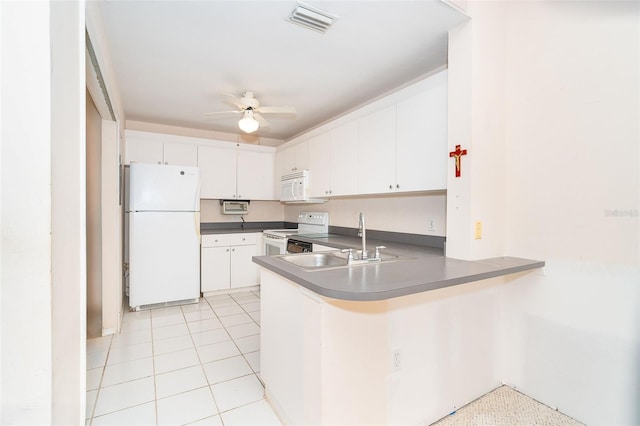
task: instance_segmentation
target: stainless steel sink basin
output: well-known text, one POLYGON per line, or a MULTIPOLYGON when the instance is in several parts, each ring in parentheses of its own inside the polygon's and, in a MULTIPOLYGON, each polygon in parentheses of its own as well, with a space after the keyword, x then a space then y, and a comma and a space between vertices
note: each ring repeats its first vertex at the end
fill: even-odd
POLYGON ((346 257, 341 257, 334 253, 321 252, 321 253, 298 254, 281 256, 280 259, 287 261, 301 267, 309 269, 326 267, 347 266, 348 264, 346 257))
POLYGON ((346 254, 339 251, 328 251, 330 252, 308 253, 284 255, 278 256, 280 259, 293 264, 309 271, 321 270, 362 265, 366 265, 392 261, 401 259, 399 256, 388 253, 380 253, 380 259, 372 259, 362 260, 356 255, 356 259, 349 262, 346 254))

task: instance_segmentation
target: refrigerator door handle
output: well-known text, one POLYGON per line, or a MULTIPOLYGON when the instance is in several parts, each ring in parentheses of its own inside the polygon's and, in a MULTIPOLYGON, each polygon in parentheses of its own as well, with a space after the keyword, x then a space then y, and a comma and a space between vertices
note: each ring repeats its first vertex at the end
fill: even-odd
POLYGON ((200 213, 201 212, 197 211, 195 212, 194 213, 194 224, 196 232, 197 238, 198 238, 198 242, 201 243, 200 223, 200 213))

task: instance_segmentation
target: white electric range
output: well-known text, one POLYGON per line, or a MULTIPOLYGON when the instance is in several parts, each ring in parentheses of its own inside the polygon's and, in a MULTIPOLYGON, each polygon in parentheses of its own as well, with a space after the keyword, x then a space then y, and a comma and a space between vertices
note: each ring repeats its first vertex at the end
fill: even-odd
POLYGON ((328 234, 329 214, 325 212, 305 212, 298 215, 298 229, 286 229, 264 230, 263 233, 264 248, 263 253, 267 255, 287 254, 287 244, 290 237, 298 235, 311 234, 328 234))

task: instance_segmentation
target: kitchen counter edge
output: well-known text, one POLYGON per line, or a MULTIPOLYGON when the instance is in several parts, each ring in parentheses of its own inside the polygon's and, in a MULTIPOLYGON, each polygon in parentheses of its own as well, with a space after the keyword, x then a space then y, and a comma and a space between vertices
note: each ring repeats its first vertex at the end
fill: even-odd
POLYGON ((307 271, 275 256, 253 256, 253 262, 322 296, 335 299, 351 301, 379 301, 443 288, 527 271, 544 267, 546 262, 507 256, 471 261, 449 258, 442 255, 435 255, 418 250, 414 258, 402 261, 331 269, 323 271, 307 271))

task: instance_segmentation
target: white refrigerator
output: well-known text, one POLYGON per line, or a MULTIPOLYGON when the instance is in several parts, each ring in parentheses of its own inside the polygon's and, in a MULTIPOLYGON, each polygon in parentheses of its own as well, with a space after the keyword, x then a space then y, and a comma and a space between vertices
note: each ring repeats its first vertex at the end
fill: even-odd
POLYGON ((134 310, 146 305, 173 302, 191 303, 198 300, 200 293, 200 176, 198 167, 193 167, 132 163, 129 172, 129 304, 134 310))

